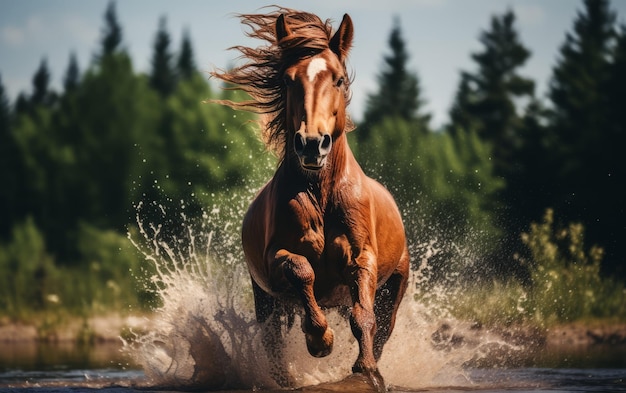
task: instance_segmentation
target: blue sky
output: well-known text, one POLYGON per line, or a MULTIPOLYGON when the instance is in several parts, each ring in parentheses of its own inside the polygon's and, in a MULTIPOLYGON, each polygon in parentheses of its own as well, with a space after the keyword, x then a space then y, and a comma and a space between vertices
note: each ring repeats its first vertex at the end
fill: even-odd
MULTIPOLYGON (((542 97, 567 31, 571 31, 576 14, 583 8, 580 0, 389 0, 320 0, 316 1, 290 0, 279 4, 316 13, 323 19, 330 18, 338 23, 344 13, 349 13, 355 25, 355 41, 349 64, 356 77, 350 111, 357 120, 361 118, 367 93, 375 91, 377 74, 388 51, 387 42, 395 16, 399 16, 403 34, 411 56, 409 66, 419 75, 428 112, 432 113, 435 126, 447 121, 447 114, 457 87, 461 70, 475 70, 469 54, 483 49, 478 39, 481 31, 489 28, 491 15, 502 15, 509 7, 515 11, 521 40, 532 52, 532 56, 520 73, 537 81, 538 94, 542 97)), ((46 58, 52 74, 54 88, 59 89, 71 51, 77 54, 81 71, 86 69, 98 47, 107 0, 0 0, 0 77, 11 98, 23 91, 30 91, 31 79, 42 58, 46 58)), ((118 17, 123 28, 124 44, 131 54, 136 71, 149 71, 153 43, 160 16, 165 16, 168 30, 173 40, 173 49, 178 50, 183 30, 189 30, 199 68, 206 71, 232 64, 237 54, 225 49, 236 44, 255 44, 244 37, 242 27, 232 14, 257 11, 264 3, 250 0, 215 1, 211 0, 117 0, 116 5, 118 17)), ((617 11, 619 23, 626 23, 626 0, 612 0, 612 9, 617 11)))

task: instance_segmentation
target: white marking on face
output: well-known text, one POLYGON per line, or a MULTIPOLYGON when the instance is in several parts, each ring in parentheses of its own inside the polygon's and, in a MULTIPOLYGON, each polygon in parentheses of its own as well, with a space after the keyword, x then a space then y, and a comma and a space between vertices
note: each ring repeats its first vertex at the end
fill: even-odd
POLYGON ((307 71, 307 75, 309 79, 310 83, 314 81, 319 72, 327 70, 327 65, 325 59, 321 58, 314 58, 316 59, 312 59, 308 66, 307 71))

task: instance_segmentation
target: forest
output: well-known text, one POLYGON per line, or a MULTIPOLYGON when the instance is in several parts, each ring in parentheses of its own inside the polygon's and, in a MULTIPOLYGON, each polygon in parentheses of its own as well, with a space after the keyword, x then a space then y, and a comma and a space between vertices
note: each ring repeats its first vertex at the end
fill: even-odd
MULTIPOLYGON (((429 260, 430 285, 446 279, 465 292, 463 298, 495 300, 509 321, 548 323, 597 318, 626 318, 626 252, 622 242, 626 237, 626 162, 620 152, 626 141, 626 25, 620 25, 609 0, 584 0, 556 55, 546 97, 536 96, 535 82, 520 73, 531 55, 516 27, 516 14, 511 10, 492 16, 479 37, 481 49, 470 55, 476 69, 462 71, 446 125, 431 127, 417 71, 407 68, 409 59, 400 23, 394 23, 378 76, 378 89, 370 94, 356 131, 349 134, 352 148, 365 171, 389 188, 404 212, 414 268, 419 270, 423 255, 434 247, 440 251, 429 260), (527 313, 513 314, 523 292, 527 313)), ((163 18, 155 35, 150 70, 146 73, 137 72, 124 45, 123 30, 112 1, 104 12, 102 34, 91 62, 83 71, 72 54, 63 77, 62 91, 53 91, 47 63, 43 59, 32 78, 32 88, 10 101, 0 80, 0 317, 20 320, 54 312, 81 315, 123 310, 149 310, 158 302, 146 279, 151 272, 127 237, 136 231, 138 208, 146 221, 158 224, 164 210, 179 212, 168 217, 197 217, 216 204, 227 204, 234 193, 249 194, 271 176, 275 163, 257 137, 253 115, 208 102, 231 97, 232 92, 214 87, 195 63, 193 46, 188 36, 174 49, 163 18)), ((488 321, 491 317, 458 301, 457 315, 488 321)), ((165 236, 176 236, 177 222, 165 236)))

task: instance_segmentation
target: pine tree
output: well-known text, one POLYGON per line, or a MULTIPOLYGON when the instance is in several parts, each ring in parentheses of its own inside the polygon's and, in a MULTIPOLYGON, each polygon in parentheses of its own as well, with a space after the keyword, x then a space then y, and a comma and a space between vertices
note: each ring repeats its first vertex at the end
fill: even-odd
POLYGON ((421 88, 417 74, 408 70, 407 65, 409 57, 402 34, 399 19, 396 18, 388 42, 392 54, 384 57, 383 71, 378 76, 378 93, 368 95, 363 123, 358 132, 359 139, 364 140, 368 138, 370 130, 375 124, 379 123, 386 117, 395 117, 412 122, 418 123, 418 129, 427 130, 431 115, 420 113, 424 105, 424 101, 421 96, 421 88))
MULTIPOLYGON (((620 30, 612 59, 612 63, 609 70, 608 83, 606 90, 609 93, 606 95, 609 114, 608 117, 610 123, 607 130, 609 134, 607 139, 614 142, 606 146, 615 153, 608 156, 615 157, 619 156, 622 146, 626 146, 626 110, 626 97, 623 95, 626 90, 626 25, 622 25, 620 30)), ((626 171, 626 165, 619 168, 615 168, 621 172, 622 179, 624 179, 624 171, 626 171)))
POLYGON ((117 18, 116 10, 114 1, 110 1, 105 14, 105 25, 102 31, 101 50, 101 56, 104 57, 112 54, 119 50, 122 40, 122 30, 117 18))
POLYGON ((515 103, 522 98, 531 99, 534 94, 534 82, 517 74, 517 70, 522 67, 530 56, 530 52, 520 41, 515 26, 515 15, 511 9, 501 16, 492 16, 490 29, 481 33, 480 40, 484 47, 482 51, 471 55, 478 67, 475 73, 463 72, 458 92, 450 114, 452 122, 450 129, 461 128, 475 128, 482 139, 493 143, 496 173, 504 177, 512 170, 509 166, 513 150, 520 144, 518 130, 523 120, 515 103))
POLYGON ((152 70, 150 76, 150 85, 163 96, 166 97, 172 93, 176 85, 176 75, 172 64, 173 60, 173 56, 170 51, 170 44, 171 40, 166 28, 166 20, 163 16, 159 22, 159 27, 156 35, 153 52, 152 61, 152 70))
POLYGON ((183 39, 182 41, 177 63, 177 70, 179 75, 181 79, 190 79, 194 75, 197 70, 194 58, 193 50, 190 39, 189 32, 186 30, 183 34, 183 39))
POLYGON ((75 53, 72 53, 70 56, 68 67, 65 74, 63 82, 64 84, 65 93, 73 91, 77 88, 80 82, 80 72, 77 59, 75 53))
POLYGON ((10 113, 10 106, 9 101, 2 81, 1 74, 0 76, 0 135, 5 135, 8 131, 9 127, 10 113))
POLYGON ((567 34, 556 64, 549 87, 548 95, 552 103, 551 128, 555 142, 552 153, 556 157, 553 173, 552 205, 564 220, 581 222, 585 224, 590 241, 607 247, 607 262, 617 263, 610 254, 622 248, 621 242, 626 235, 623 224, 624 219, 622 202, 613 199, 624 186, 612 181, 616 168, 624 165, 616 161, 622 154, 618 152, 611 156, 608 150, 618 142, 612 139, 608 122, 611 105, 607 102, 609 87, 611 83, 611 60, 614 53, 616 33, 615 27, 616 15, 610 8, 609 0, 585 0, 583 10, 579 11, 573 25, 573 31, 567 34))
POLYGON ((15 203, 18 193, 19 168, 21 168, 17 146, 13 137, 10 122, 10 104, 0 77, 0 184, 3 184, 0 188, 0 239, 7 236, 10 232, 14 220, 17 213, 15 203))
POLYGON ((51 105, 55 99, 55 94, 50 89, 50 82, 51 76, 48 68, 46 59, 42 59, 39 67, 34 75, 32 80, 33 90, 30 100, 31 105, 51 105))
POLYGON ((612 59, 612 63, 610 67, 607 91, 608 124, 604 130, 604 154, 600 156, 604 159, 603 170, 600 174, 602 199, 597 202, 606 207, 605 213, 607 230, 614 233, 608 246, 611 247, 609 256, 613 257, 613 270, 622 277, 626 277, 626 267, 623 262, 626 258, 622 242, 626 235, 624 224, 626 217, 624 210, 624 201, 626 201, 626 162, 623 157, 623 148, 626 144, 626 98, 623 94, 626 90, 626 25, 622 25, 619 34, 612 59))

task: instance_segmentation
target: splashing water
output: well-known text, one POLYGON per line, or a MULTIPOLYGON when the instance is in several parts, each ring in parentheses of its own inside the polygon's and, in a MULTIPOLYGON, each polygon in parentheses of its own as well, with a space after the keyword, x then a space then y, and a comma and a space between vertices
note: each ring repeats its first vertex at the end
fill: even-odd
MULTIPOLYGON (((126 350, 144 369, 150 383, 160 387, 217 389, 258 388, 277 388, 270 375, 270 362, 263 347, 261 327, 255 320, 251 285, 240 244, 239 230, 244 204, 235 201, 248 201, 249 197, 241 197, 203 214, 200 220, 191 220, 181 212, 177 236, 166 236, 168 220, 166 208, 159 206, 162 223, 146 223, 142 216, 144 205, 137 206, 138 235, 129 235, 130 240, 152 265, 155 274, 149 280, 162 304, 155 311, 154 326, 146 334, 138 334, 134 342, 126 344, 126 350)), ((437 253, 436 241, 411 247, 414 253, 419 252, 418 270, 413 272, 405 298, 400 307, 394 332, 385 347, 378 367, 388 384, 414 389, 442 386, 467 386, 473 384, 464 367, 467 362, 487 357, 491 354, 521 349, 466 323, 455 321, 442 305, 451 292, 443 286, 427 285, 428 293, 421 289, 429 279, 429 259, 437 253), (474 336, 466 335, 474 329, 474 336)), ((308 354, 299 321, 287 332, 283 351, 289 373, 298 387, 340 380, 348 376, 359 349, 347 321, 334 310, 325 312, 335 333, 335 346, 331 355, 320 360, 308 354)))

